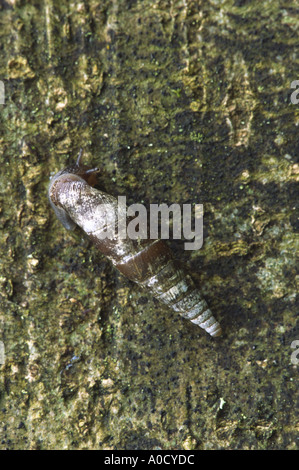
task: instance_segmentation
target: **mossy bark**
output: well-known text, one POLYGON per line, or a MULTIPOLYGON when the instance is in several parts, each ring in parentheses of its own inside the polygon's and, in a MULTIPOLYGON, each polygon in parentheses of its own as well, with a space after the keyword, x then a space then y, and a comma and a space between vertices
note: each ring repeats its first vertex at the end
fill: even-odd
POLYGON ((296 310, 295 258, 298 223, 295 212, 298 171, 296 148, 298 137, 298 105, 291 104, 291 82, 299 78, 295 74, 297 36, 295 2, 226 1, 78 0, 4 1, 0 3, 1 43, 0 79, 5 84, 5 104, 0 105, 1 272, 0 337, 6 356, 0 368, 0 447, 16 449, 296 449, 298 433, 298 367, 291 359, 291 343, 299 338, 296 310), (182 240, 169 241, 177 258, 190 271, 224 330, 224 336, 216 341, 151 298, 117 272, 79 233, 68 234, 55 218, 46 199, 49 176, 73 161, 82 146, 85 163, 102 168, 100 183, 109 193, 126 195, 129 203, 200 203, 204 205, 204 245, 200 251, 184 251, 182 240))

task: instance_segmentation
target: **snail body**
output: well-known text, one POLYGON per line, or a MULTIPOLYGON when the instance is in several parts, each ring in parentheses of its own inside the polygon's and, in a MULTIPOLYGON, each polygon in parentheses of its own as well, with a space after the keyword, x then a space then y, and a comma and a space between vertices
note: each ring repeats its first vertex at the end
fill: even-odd
POLYGON ((118 232, 112 237, 108 238, 107 233, 119 216, 118 199, 93 187, 95 170, 80 165, 80 155, 76 164, 57 173, 51 180, 48 191, 49 201, 58 218, 67 229, 71 230, 78 226, 84 231, 98 249, 111 260, 113 264, 122 274, 142 287, 147 288, 160 301, 193 323, 201 327, 213 337, 221 335, 221 327, 212 314, 190 276, 186 275, 176 264, 172 252, 166 243, 159 239, 134 240, 127 237, 123 239, 118 232))

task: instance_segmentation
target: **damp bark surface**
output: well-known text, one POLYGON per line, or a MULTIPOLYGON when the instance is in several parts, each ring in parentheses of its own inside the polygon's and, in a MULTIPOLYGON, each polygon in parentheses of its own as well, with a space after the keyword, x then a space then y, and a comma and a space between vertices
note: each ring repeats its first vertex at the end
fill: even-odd
POLYGON ((191 449, 294 449, 298 448, 298 356, 292 346, 299 338, 296 304, 296 250, 298 246, 298 220, 295 207, 298 196, 298 104, 292 102, 291 83, 298 78, 298 20, 295 2, 223 1, 128 1, 4 0, 0 6, 0 79, 4 85, 4 104, 0 104, 0 443, 0 449, 191 449), (69 234, 55 218, 47 199, 48 177, 74 161, 81 147, 84 152, 84 163, 100 167, 99 185, 113 196, 125 195, 128 203, 204 204, 204 245, 199 251, 185 251, 183 240, 169 240, 176 257, 194 279, 223 328, 224 334, 217 341, 155 300, 116 271, 78 231, 69 234))

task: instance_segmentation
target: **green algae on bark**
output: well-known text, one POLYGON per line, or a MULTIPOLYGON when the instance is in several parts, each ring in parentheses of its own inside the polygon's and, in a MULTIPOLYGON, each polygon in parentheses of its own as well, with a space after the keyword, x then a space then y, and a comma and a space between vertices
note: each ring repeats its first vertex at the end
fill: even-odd
POLYGON ((0 243, 0 338, 5 348, 5 362, 0 367, 1 449, 295 449, 298 445, 298 413, 296 407, 298 368, 291 361, 291 342, 298 338, 298 322, 295 308, 298 219, 295 212, 298 177, 296 154, 298 107, 290 103, 290 83, 297 78, 293 66, 297 41, 295 3, 275 0, 264 5, 256 1, 158 1, 44 1, 7 0, 0 5, 1 41, 0 79, 5 83, 5 105, 0 105, 0 216, 1 220, 0 243), (79 234, 66 234, 50 211, 46 195, 49 176, 72 161, 83 146, 86 163, 101 167, 100 184, 114 195, 125 194, 129 203, 202 203, 204 207, 204 246, 197 252, 184 252, 182 241, 169 242, 179 261, 186 264, 225 330, 225 337, 217 343, 200 333, 198 329, 163 308, 121 276, 79 234))

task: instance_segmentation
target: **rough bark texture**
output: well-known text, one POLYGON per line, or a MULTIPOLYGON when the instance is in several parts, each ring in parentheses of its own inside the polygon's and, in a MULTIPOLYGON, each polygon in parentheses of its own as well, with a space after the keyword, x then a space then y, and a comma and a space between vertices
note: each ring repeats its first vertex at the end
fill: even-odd
POLYGON ((295 152, 298 141, 298 105, 291 104, 291 82, 296 79, 298 33, 295 1, 216 1, 90 0, 69 2, 65 0, 2 0, 0 7, 0 78, 5 86, 5 104, 0 105, 1 212, 0 259, 0 340, 6 354, 0 369, 0 447, 4 449, 295 449, 298 445, 298 366, 291 361, 291 343, 299 338, 296 310, 295 258, 298 221, 295 210, 298 169, 295 152), (57 221, 49 207, 46 191, 50 175, 75 159, 80 147, 84 149, 84 162, 103 169, 100 182, 109 193, 127 195, 127 203, 202 203, 204 207, 204 247, 198 251, 184 251, 182 240, 169 242, 177 257, 188 268, 223 327, 224 336, 216 341, 148 296, 121 275, 79 233, 69 234, 57 221))

